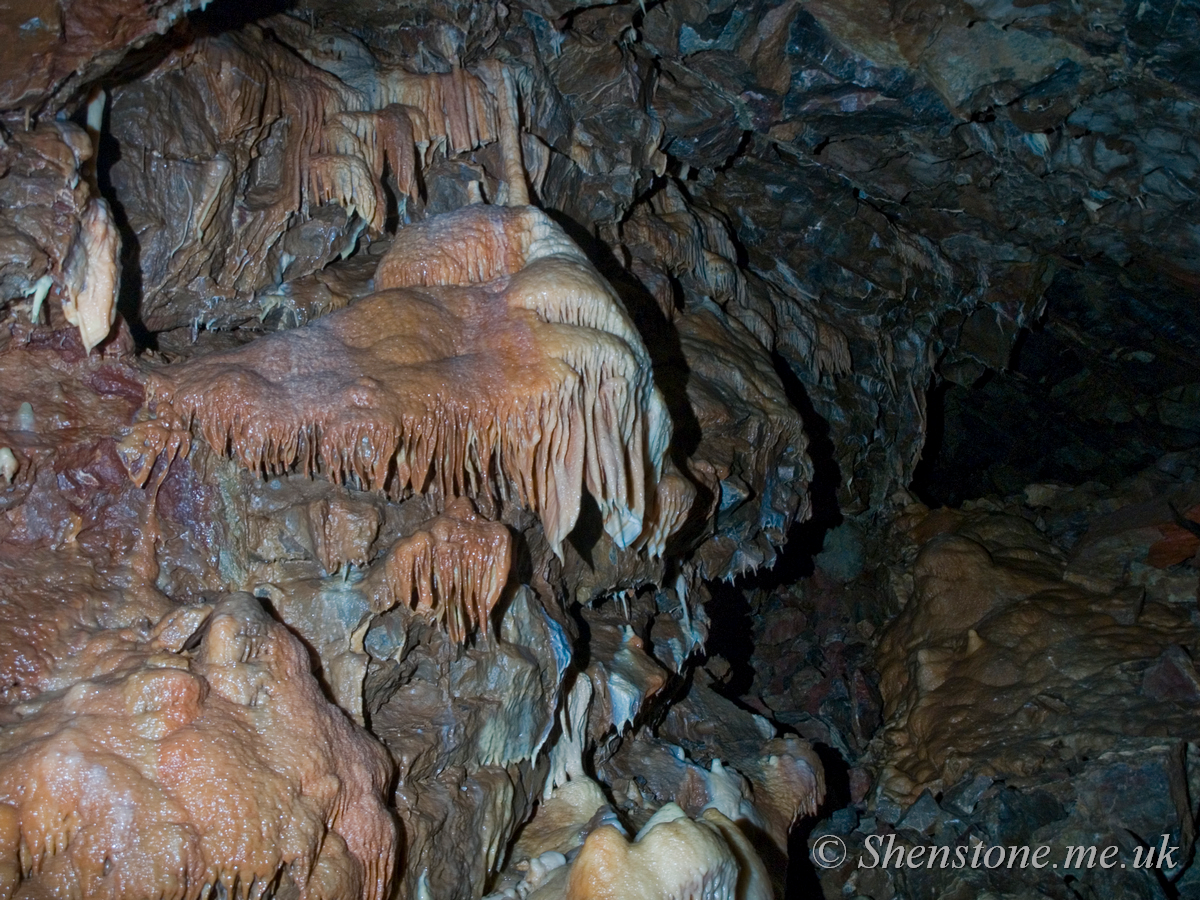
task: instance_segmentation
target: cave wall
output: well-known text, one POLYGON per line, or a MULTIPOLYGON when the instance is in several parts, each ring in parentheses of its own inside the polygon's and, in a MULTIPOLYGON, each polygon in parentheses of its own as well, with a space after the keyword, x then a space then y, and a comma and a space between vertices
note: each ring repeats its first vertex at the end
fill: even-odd
MULTIPOLYGON (((180 897, 253 876, 267 893, 469 896, 569 887, 610 855, 634 861, 669 829, 781 888, 790 825, 817 810, 825 778, 810 745, 721 696, 711 671, 695 668, 707 638, 709 584, 769 567, 802 522, 890 524, 917 494, 950 502, 1039 480, 1113 479, 1194 442, 1197 397, 1188 308, 1197 280, 1195 62, 1200 15, 1193 4, 910 4, 886 9, 820 2, 500 3, 311 3, 291 5, 70 4, 5 10, 0 76, 0 307, 3 311, 4 589, 3 744, 10 771, 53 772, 46 749, 16 717, 64 718, 55 692, 69 690, 88 723, 55 739, 129 769, 128 790, 169 784, 143 749, 100 733, 105 715, 149 716, 142 731, 204 757, 205 729, 288 729, 267 697, 285 669, 297 683, 295 736, 348 748, 345 759, 296 760, 242 739, 316 825, 243 854, 202 795, 159 801, 200 835, 181 863, 180 897), (446 225, 464 210, 519 205, 524 194, 550 217, 539 238, 573 248, 602 286, 604 328, 566 301, 556 338, 521 337, 590 384, 618 354, 589 370, 573 327, 625 342, 642 412, 660 403, 671 436, 630 483, 660 530, 608 530, 617 468, 590 476, 573 529, 548 526, 545 487, 471 456, 461 492, 442 470, 398 484, 372 478, 349 441, 341 463, 313 448, 332 426, 318 389, 285 379, 276 394, 261 387, 290 360, 331 357, 353 375, 338 409, 378 411, 375 364, 346 334, 379 337, 360 322, 383 288, 432 290, 439 304, 394 326, 416 346, 476 325, 454 305, 475 289, 503 299, 523 268, 504 255, 526 238, 496 237, 502 266, 446 225), (388 594, 379 585, 426 554, 443 585, 388 594), (463 575, 481 559, 497 590, 456 619, 463 575), (757 821, 756 867, 709 805, 730 821, 757 821), (415 258, 412 280, 384 285, 380 261, 415 258), (302 437, 255 436, 276 413, 302 437), (441 259, 467 259, 462 276, 428 275, 441 259), (31 585, 53 573, 63 609, 31 585), (475 547, 491 549, 438 557, 438 543, 475 547), (145 672, 165 666, 183 674, 162 683, 145 672), (137 705, 156 690, 172 703, 137 705)), ((0 802, 0 887, 107 877, 103 831, 49 830, 38 863, 19 862, 38 802, 17 803, 15 781, 0 802)), ((902 794, 930 782, 929 771, 892 760, 902 794)), ((394 455, 378 428, 365 438, 374 461, 394 455)), ((114 794, 106 787, 77 801, 101 811, 114 794)), ((121 868, 114 896, 144 888, 121 868)), ((475 441, 476 418, 446 439, 475 441)), ((525 307, 546 320, 557 300, 525 307)), ((889 702, 910 687, 896 674, 889 702)))

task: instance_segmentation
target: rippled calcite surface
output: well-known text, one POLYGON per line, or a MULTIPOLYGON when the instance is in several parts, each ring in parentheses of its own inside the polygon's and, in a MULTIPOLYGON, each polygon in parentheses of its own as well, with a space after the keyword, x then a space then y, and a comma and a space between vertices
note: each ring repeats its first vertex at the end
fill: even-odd
POLYGON ((968 772, 1013 778, 1033 776, 1074 759, 1089 758, 1137 739, 1191 731, 1192 666, 1186 648, 1196 646, 1197 630, 1184 609, 1145 597, 1145 591, 1134 586, 1100 591, 1073 584, 1064 555, 1023 519, 995 514, 958 515, 932 512, 913 529, 925 540, 912 568, 914 596, 881 640, 879 662, 888 721, 885 786, 898 796, 915 797, 923 788, 952 785, 968 772))
MULTIPOLYGON (((212 606, 183 606, 154 623, 58 634, 73 651, 34 679, 7 666, 6 677, 18 676, 28 699, 6 709, 0 744, 0 813, 5 841, 0 848, 0 885, 6 896, 30 896, 45 892, 81 893, 87 896, 207 896, 213 889, 294 892, 300 897, 386 896, 397 854, 396 828, 382 800, 392 766, 381 748, 322 697, 303 646, 250 595, 230 595, 212 606)), ((3 620, 4 631, 26 631, 9 607, 3 620)))

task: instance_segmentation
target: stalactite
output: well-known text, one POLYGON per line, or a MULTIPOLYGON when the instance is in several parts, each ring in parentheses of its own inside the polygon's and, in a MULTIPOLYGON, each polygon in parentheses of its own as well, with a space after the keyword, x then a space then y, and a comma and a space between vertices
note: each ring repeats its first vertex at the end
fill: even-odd
POLYGON ((440 620, 453 641, 461 643, 477 629, 486 636, 489 630, 489 617, 500 597, 508 577, 511 555, 511 540, 507 527, 480 518, 469 501, 460 498, 448 505, 445 512, 413 533, 402 538, 390 549, 373 586, 375 610, 382 612, 398 604, 409 605, 440 620))
POLYGON ((217 452, 229 453, 255 472, 278 473, 294 468, 374 490, 433 492, 437 497, 507 495, 539 515, 556 551, 577 520, 584 483, 599 503, 607 532, 620 547, 628 547, 642 534, 647 486, 657 484, 670 435, 670 419, 652 380, 648 356, 618 300, 567 238, 537 210, 474 207, 406 229, 379 268, 378 287, 416 278, 448 286, 387 290, 297 331, 270 336, 240 349, 154 373, 148 386, 148 399, 172 429, 196 428, 217 452))
POLYGON ((494 59, 485 60, 480 70, 490 92, 495 100, 502 155, 504 165, 505 197, 503 205, 512 206, 529 206, 530 199, 522 157, 520 122, 516 83, 511 68, 494 59))
POLYGON ((120 239, 106 201, 94 197, 85 209, 78 238, 67 263, 67 283, 62 305, 66 320, 78 328, 85 350, 89 352, 107 337, 116 319, 116 297, 119 274, 118 262, 120 239))
POLYGON ((382 232, 387 204, 381 194, 379 185, 363 160, 359 156, 322 154, 309 156, 307 162, 306 200, 312 205, 334 202, 343 207, 349 216, 358 215, 375 233, 382 232))
POLYGON ((382 109, 392 104, 401 104, 419 109, 425 115, 430 134, 445 139, 449 152, 456 153, 474 149, 497 139, 495 103, 478 77, 459 68, 445 74, 416 75, 398 67, 380 70, 369 92, 371 108, 382 109))
POLYGON ((429 138, 424 114, 412 108, 397 104, 391 104, 383 109, 367 112, 342 112, 334 114, 332 123, 326 125, 326 141, 335 148, 331 152, 357 154, 368 164, 377 183, 383 183, 386 171, 390 170, 399 191, 413 200, 418 196, 418 149, 421 144, 428 146, 429 138), (353 138, 340 143, 330 140, 340 131, 353 138), (414 127, 414 119, 419 122, 420 127, 414 127))
POLYGON ((669 462, 657 485, 652 507, 646 519, 644 530, 638 542, 652 558, 661 558, 665 552, 667 540, 683 526, 696 498, 696 487, 669 462))

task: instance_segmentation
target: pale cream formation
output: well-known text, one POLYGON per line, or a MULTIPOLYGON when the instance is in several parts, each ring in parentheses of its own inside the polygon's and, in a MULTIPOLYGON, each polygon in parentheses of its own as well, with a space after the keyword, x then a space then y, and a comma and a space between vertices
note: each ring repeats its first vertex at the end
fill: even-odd
POLYGON ((6 484, 11 484, 19 471, 19 463, 12 449, 8 447, 0 447, 0 475, 4 480, 6 484))
MULTIPOLYGON (((665 404, 653 382, 649 355, 619 299, 579 249, 546 215, 534 208, 470 207, 406 229, 380 263, 376 278, 377 288, 440 284, 471 285, 503 280, 506 303, 513 312, 528 310, 536 316, 545 353, 567 364, 581 378, 576 413, 585 429, 586 486, 599 505, 606 530, 618 546, 628 547, 643 534, 647 487, 658 484, 672 428, 665 404)), ((579 484, 573 479, 554 479, 569 523, 547 531, 555 547, 570 530, 578 513, 579 484)), ((654 520, 645 540, 656 548, 665 541, 661 526, 677 524, 677 515, 654 520)), ((553 501, 543 490, 535 507, 539 512, 553 501)))
POLYGON ((84 211, 79 234, 68 259, 66 284, 62 304, 64 316, 68 322, 78 328, 85 350, 89 352, 107 337, 115 321, 120 239, 106 201, 93 197, 84 211))
MULTIPOLYGON (((425 161, 430 143, 428 120, 424 112, 414 107, 393 103, 380 110, 368 111, 350 111, 332 114, 322 134, 322 142, 327 152, 358 157, 368 165, 376 183, 377 205, 382 212, 386 205, 379 190, 389 170, 401 193, 413 200, 419 195, 418 167, 425 161)), ((382 230, 382 219, 371 222, 377 230, 382 230)))
MULTIPOLYGON (((647 491, 659 480, 671 431, 666 405, 653 384, 649 356, 615 295, 561 230, 536 209, 471 207, 405 229, 378 269, 377 294, 301 329, 268 336, 244 347, 159 371, 150 377, 146 396, 159 416, 180 431, 194 426, 216 451, 228 453, 256 472, 321 472, 336 482, 355 481, 364 489, 515 500, 538 514, 556 552, 578 517, 584 484, 599 505, 606 530, 618 546, 629 547, 644 533, 647 491)), ((655 520, 645 541, 656 548, 666 539, 654 530, 681 520, 677 515, 655 520)))
POLYGON ((462 642, 476 629, 487 635, 491 612, 500 598, 509 572, 511 556, 511 540, 507 527, 478 517, 468 499, 456 499, 450 503, 444 513, 395 543, 374 578, 374 610, 379 614, 399 604, 410 605, 442 622, 453 641, 462 642))
MULTIPOLYGON (((565 900, 768 900, 772 895, 765 867, 736 825, 716 809, 707 809, 696 819, 689 818, 675 803, 669 803, 655 813, 632 843, 613 825, 600 826, 589 835, 566 877, 565 900)), ((541 900, 541 891, 530 896, 541 900)))
POLYGON ((664 805, 651 817, 633 841, 628 840, 596 782, 586 778, 559 786, 544 802, 514 848, 523 879, 487 900, 516 897, 528 900, 768 900, 773 896, 767 869, 739 827, 718 809, 709 807, 692 819, 673 801, 664 805))
POLYGON ((323 699, 303 647, 248 594, 233 594, 211 607, 185 607, 167 616, 154 628, 99 632, 47 677, 45 692, 15 707, 16 716, 0 732, 0 898, 57 896, 174 898, 291 896, 298 898, 387 898, 396 854, 396 830, 382 801, 391 766, 383 749, 323 699))
POLYGON ((882 637, 877 658, 887 722, 881 754, 883 786, 895 797, 913 800, 924 789, 947 789, 968 774, 985 774, 1013 782, 1073 760, 1098 757, 1125 736, 1183 733, 1195 724, 1195 671, 1180 647, 1194 648, 1199 637, 1185 610, 1148 600, 1139 588, 1093 593, 1065 580, 1066 560, 1029 522, 1015 516, 944 511, 914 513, 911 535, 923 547, 912 566, 912 596, 882 637))
POLYGON ((581 774, 551 790, 541 801, 535 815, 522 829, 513 851, 516 858, 534 859, 551 852, 567 855, 583 844, 589 832, 589 825, 598 812, 609 808, 603 789, 589 777, 581 774))

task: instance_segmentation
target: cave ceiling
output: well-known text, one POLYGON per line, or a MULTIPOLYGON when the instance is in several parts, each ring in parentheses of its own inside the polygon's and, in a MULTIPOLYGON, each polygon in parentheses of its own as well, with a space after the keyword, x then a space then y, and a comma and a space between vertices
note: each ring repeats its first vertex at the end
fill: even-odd
MULTIPOLYGON (((268 170, 271 135, 250 135, 230 118, 222 135, 203 123, 215 110, 193 108, 195 40, 215 41, 231 66, 252 40, 287 80, 320 68, 313 80, 370 91, 366 69, 399 65, 414 73, 443 73, 495 59, 512 65, 521 83, 522 125, 536 201, 597 242, 594 248, 638 290, 673 308, 704 294, 744 324, 791 374, 833 436, 842 509, 876 510, 910 482, 927 432, 926 391, 941 379, 969 388, 989 372, 1004 371, 1022 328, 1045 328, 1057 384, 1084 369, 1105 385, 1096 398, 1067 383, 1063 412, 1106 434, 1121 426, 1140 431, 1127 466, 1188 440, 1186 417, 1139 412, 1126 382, 1159 397, 1192 383, 1187 309, 1196 284, 1195 10, 1183 4, 910 4, 888 9, 842 4, 670 2, 645 4, 303 3, 189 11, 187 4, 71 4, 47 16, 9 10, 2 100, 11 126, 78 112, 96 85, 108 85, 106 129, 110 158, 98 161, 104 188, 126 205, 122 227, 136 233, 140 284, 126 287, 129 316, 155 332, 192 325, 226 330, 249 322, 270 286, 318 269, 350 248, 344 235, 313 221, 320 242, 287 232, 269 247, 277 222, 244 237, 259 266, 211 258, 226 251, 220 229, 184 231, 185 204, 204 204, 225 164, 268 170), (156 98, 168 98, 182 119, 155 116, 156 98), (254 18, 261 22, 252 38, 235 27, 254 18), (155 189, 169 182, 180 190, 154 200, 155 189)), ((441 177, 474 165, 497 180, 487 132, 454 143, 422 203, 435 210, 460 202, 441 177)), ((254 171, 235 201, 265 202, 273 172, 254 171)), ((5 283, 27 291, 28 248, 5 268, 5 283)))

